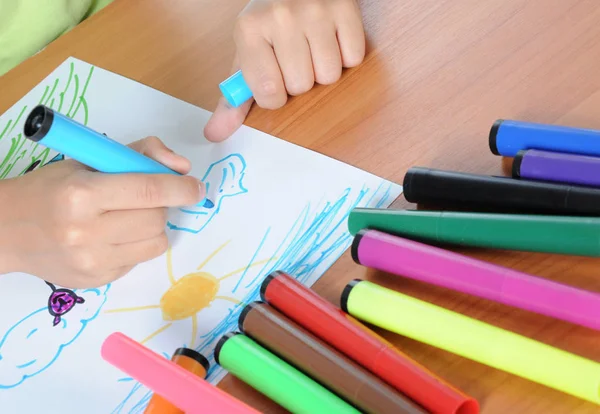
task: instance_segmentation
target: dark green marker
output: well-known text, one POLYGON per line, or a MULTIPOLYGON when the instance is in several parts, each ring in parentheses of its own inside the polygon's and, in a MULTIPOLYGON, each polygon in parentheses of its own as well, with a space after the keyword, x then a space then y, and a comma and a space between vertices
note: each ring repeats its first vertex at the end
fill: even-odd
POLYGON ((362 229, 372 229, 424 242, 449 244, 520 251, 540 252, 570 255, 600 257, 600 218, 563 216, 502 214, 461 212, 377 209, 357 208, 350 213, 348 223, 350 234, 355 235, 362 229))
POLYGON ((233 375, 249 385, 286 409, 293 413, 328 414, 332 413, 347 414, 361 414, 358 410, 341 399, 318 383, 261 346, 248 337, 240 333, 235 332, 224 335, 217 344, 214 353, 216 362, 233 375))

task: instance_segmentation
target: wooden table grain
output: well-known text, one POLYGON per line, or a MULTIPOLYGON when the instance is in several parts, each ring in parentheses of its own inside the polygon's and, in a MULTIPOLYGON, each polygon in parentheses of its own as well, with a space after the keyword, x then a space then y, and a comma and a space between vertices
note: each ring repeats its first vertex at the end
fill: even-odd
MULTIPOLYGON (((505 174, 510 163, 492 155, 488 147, 488 130, 497 117, 600 128, 600 3, 596 0, 365 0, 361 2, 368 39, 368 54, 362 66, 344 73, 342 81, 330 87, 318 87, 275 112, 253 108, 246 124, 402 184, 405 171, 414 165, 486 174, 505 174)), ((212 110, 219 96, 218 83, 228 75, 234 50, 231 33, 236 15, 248 0, 179 0, 175 3, 158 0, 118 0, 0 79, 0 113, 5 111, 70 55, 148 85, 190 103, 212 110)), ((353 278, 366 278, 430 302, 600 362, 600 334, 587 329, 432 286, 368 270, 354 264, 347 252, 313 288, 335 304, 344 285, 353 278)), ((483 413, 598 413, 599 407, 545 387, 399 336, 383 332, 384 336, 421 363, 480 401, 483 413)), ((504 251, 462 250, 466 254, 586 289, 600 291, 597 259, 504 251)), ((265 413, 282 413, 280 408, 229 376, 219 386, 265 413)), ((393 206, 399 208, 409 206, 401 197, 393 206)))

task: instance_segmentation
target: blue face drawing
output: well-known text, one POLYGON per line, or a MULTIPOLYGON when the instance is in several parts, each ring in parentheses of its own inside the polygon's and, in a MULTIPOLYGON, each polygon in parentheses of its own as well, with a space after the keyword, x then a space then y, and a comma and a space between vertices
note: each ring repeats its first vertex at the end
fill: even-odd
POLYGON ((184 231, 194 233, 199 233, 219 212, 224 199, 249 192, 243 185, 243 179, 245 174, 246 164, 244 158, 239 154, 231 154, 209 166, 202 180, 205 184, 206 188, 206 198, 195 206, 179 209, 180 214, 167 223, 168 227, 173 230, 184 231))

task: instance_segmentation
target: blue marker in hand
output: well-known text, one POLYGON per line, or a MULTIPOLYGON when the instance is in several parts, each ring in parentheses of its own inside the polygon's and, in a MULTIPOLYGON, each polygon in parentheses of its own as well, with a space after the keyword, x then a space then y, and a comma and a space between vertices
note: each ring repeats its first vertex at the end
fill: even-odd
MULTIPOLYGON (((24 130, 25 137, 46 147, 56 151, 100 172, 107 173, 134 173, 167 174, 181 175, 181 174, 142 154, 125 145, 111 139, 43 105, 39 105, 32 110, 25 121, 24 130)), ((205 198, 196 205, 210 207, 210 200, 205 198)))
POLYGON ((25 137, 44 146, 54 150, 83 164, 103 173, 130 173, 179 174, 158 162, 140 153, 125 145, 115 141, 43 105, 39 105, 33 109, 25 121, 24 132, 25 137))
POLYGON ((220 84, 219 86, 223 95, 231 106, 238 107, 250 99, 253 95, 244 78, 240 70, 238 71, 220 84))

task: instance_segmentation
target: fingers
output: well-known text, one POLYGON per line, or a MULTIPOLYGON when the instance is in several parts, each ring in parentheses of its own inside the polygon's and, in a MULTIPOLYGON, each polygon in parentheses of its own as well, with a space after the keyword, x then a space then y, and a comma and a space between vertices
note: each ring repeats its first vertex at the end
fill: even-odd
POLYGON ((102 214, 98 222, 98 230, 95 234, 102 234, 102 238, 108 243, 113 244, 118 244, 131 243, 153 238, 160 235, 165 232, 167 217, 167 208, 152 208, 141 210, 125 210, 109 211, 102 214))
MULTIPOLYGON (((239 129, 245 120, 254 101, 254 99, 249 100, 237 108, 231 106, 223 96, 219 100, 216 108, 206 125, 204 129, 204 135, 206 139, 212 142, 220 142, 228 138, 239 129)), ((239 70, 238 58, 236 57, 232 66, 231 74, 239 70)))
POLYGON ((187 174, 191 168, 191 164, 188 159, 175 153, 170 149, 157 137, 152 136, 132 143, 129 146, 138 152, 149 157, 174 170, 182 174, 187 174))
POLYGON ((212 142, 221 142, 233 135, 241 126, 245 120, 253 103, 253 99, 251 99, 240 106, 236 108, 230 106, 225 98, 221 97, 214 112, 204 128, 204 135, 206 139, 212 142))
POLYGON ((191 176, 181 176, 166 174, 119 174, 117 175, 94 175, 90 177, 89 182, 90 193, 93 198, 93 205, 97 205, 101 211, 120 210, 146 209, 164 207, 177 207, 194 205, 205 197, 205 186, 201 181, 191 176))
POLYGON ((116 268, 120 268, 129 266, 133 266, 153 259, 165 253, 169 245, 168 239, 165 232, 151 238, 135 242, 122 244, 113 246, 113 251, 111 254, 112 260, 116 268))
MULTIPOLYGON (((328 85, 340 80, 343 67, 352 67, 361 63, 365 55, 365 37, 360 10, 355 0, 307 0, 302 2, 282 1, 253 1, 249 3, 238 19, 234 33, 239 65, 235 64, 232 73, 241 70, 258 106, 267 109, 278 109, 286 103, 288 95, 300 95, 310 90, 316 83, 328 85)), ((204 135, 208 141, 218 142, 230 137, 244 122, 252 105, 252 99, 237 108, 230 107, 225 99, 221 97, 213 114, 204 129, 204 135)))
POLYGON ((335 26, 331 24, 316 24, 307 28, 307 37, 312 55, 313 69, 316 82, 323 85, 327 85, 335 83, 340 79, 342 72, 342 59, 337 37, 335 26))
POLYGON ((358 6, 354 0, 348 0, 335 2, 332 6, 333 14, 335 17, 335 22, 339 47, 341 54, 343 66, 347 68, 358 66, 363 61, 365 56, 366 42, 361 14, 358 6))
POLYGON ((261 32, 260 20, 242 17, 238 22, 234 35, 241 70, 257 104, 263 108, 270 109, 277 109, 283 106, 287 101, 287 95, 281 71, 273 49, 261 32))
POLYGON ((294 21, 290 21, 287 28, 280 29, 279 34, 273 38, 273 47, 284 81, 286 91, 289 95, 296 96, 304 93, 310 90, 314 85, 315 78, 311 56, 311 49, 307 40, 303 32, 300 28, 288 27, 294 25, 294 21))

